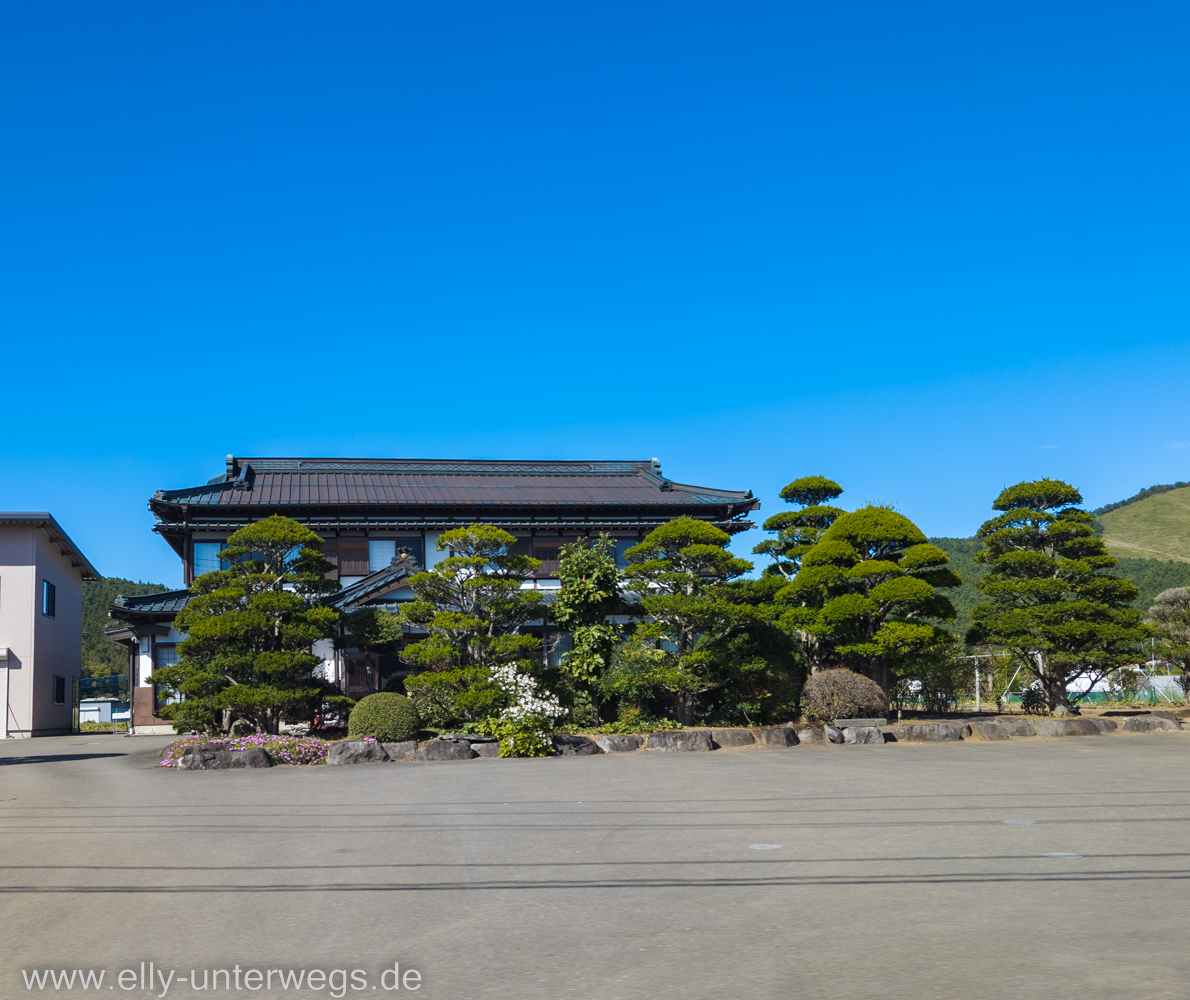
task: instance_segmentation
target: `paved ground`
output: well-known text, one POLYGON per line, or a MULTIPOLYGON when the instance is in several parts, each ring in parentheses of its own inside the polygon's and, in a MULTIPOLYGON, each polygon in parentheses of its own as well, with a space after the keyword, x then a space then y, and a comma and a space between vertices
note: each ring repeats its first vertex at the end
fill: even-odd
MULTIPOLYGON (((1190 914, 1190 733, 931 745, 812 747, 516 761, 489 760, 193 773, 152 767, 164 739, 99 736, 0 742, 0 996, 27 996, 21 969, 56 967, 107 969, 104 993, 142 997, 150 991, 108 992, 118 970, 149 962, 188 979, 191 969, 361 969, 370 995, 394 960, 421 973, 420 997, 462 1000, 493 998, 628 997, 1184 997, 1190 972, 1185 936, 1190 914)), ((330 996, 339 991, 196 991, 174 981, 167 996, 330 996)))

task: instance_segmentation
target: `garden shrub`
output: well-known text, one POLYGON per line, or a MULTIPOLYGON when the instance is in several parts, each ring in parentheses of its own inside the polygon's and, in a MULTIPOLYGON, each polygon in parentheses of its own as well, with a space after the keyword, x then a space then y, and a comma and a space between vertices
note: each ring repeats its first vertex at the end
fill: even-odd
POLYGON ((403 695, 390 692, 381 692, 363 697, 351 711, 348 722, 348 735, 354 737, 372 736, 382 742, 401 742, 415 739, 420 728, 419 715, 412 701, 403 695))
POLYGON ((806 718, 812 721, 830 721, 836 718, 865 718, 886 716, 888 703, 886 695, 880 686, 867 677, 846 669, 831 669, 814 674, 807 681, 802 693, 802 707, 806 718))

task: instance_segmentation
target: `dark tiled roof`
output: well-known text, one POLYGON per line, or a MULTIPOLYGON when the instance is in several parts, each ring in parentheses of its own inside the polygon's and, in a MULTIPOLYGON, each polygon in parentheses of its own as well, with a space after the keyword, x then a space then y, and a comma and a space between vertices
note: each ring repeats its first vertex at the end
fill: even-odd
POLYGON ((180 590, 130 597, 120 595, 109 605, 114 617, 124 617, 116 612, 134 613, 138 615, 173 614, 183 609, 192 595, 189 590, 180 590))
POLYGON ((156 511, 182 507, 215 508, 229 512, 242 508, 427 506, 490 507, 642 507, 689 508, 692 513, 707 505, 730 505, 741 513, 755 505, 750 491, 728 491, 673 483, 661 476, 659 464, 650 461, 532 462, 243 458, 234 461, 226 475, 200 487, 158 492, 149 506, 156 511))
POLYGON ((375 572, 327 597, 325 603, 341 611, 346 611, 364 604, 378 594, 391 589, 409 576, 420 571, 420 568, 406 561, 399 561, 375 572))

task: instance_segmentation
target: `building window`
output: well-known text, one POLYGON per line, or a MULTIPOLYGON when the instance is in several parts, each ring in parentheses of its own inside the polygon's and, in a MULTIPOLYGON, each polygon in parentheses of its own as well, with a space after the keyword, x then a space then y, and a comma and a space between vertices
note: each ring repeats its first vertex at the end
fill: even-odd
POLYGON ((193 576, 197 577, 203 574, 223 569, 223 565, 219 557, 220 552, 227 544, 223 542, 195 542, 193 547, 194 551, 193 562, 193 576))
POLYGON ((176 645, 171 643, 155 643, 153 651, 154 671, 160 670, 164 668, 172 666, 179 662, 179 658, 176 645))
POLYGON ((377 539, 369 540, 368 549, 369 573, 373 573, 388 567, 400 552, 407 552, 418 566, 422 566, 422 540, 418 538, 397 538, 395 539, 377 539))
POLYGON ((54 584, 47 580, 43 580, 43 615, 53 618, 56 614, 56 588, 54 584))
POLYGON ((396 555, 396 540, 369 540, 368 544, 369 572, 376 572, 389 566, 396 555))
POLYGON ((630 548, 638 544, 637 539, 615 539, 615 553, 617 566, 624 567, 629 565, 624 553, 630 548))
POLYGON ((53 705, 64 705, 66 700, 66 678, 60 676, 54 675, 52 679, 53 685, 53 705))

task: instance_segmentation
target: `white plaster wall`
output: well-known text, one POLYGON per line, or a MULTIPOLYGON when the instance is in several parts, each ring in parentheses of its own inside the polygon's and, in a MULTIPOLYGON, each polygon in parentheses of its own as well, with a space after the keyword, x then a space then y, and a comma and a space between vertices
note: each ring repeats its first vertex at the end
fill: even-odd
POLYGON ((34 534, 36 541, 36 561, 34 585, 35 613, 33 617, 35 634, 35 665, 33 681, 33 731, 69 730, 71 725, 73 680, 81 675, 81 634, 82 586, 81 571, 71 565, 70 558, 63 555, 57 544, 51 543, 45 531, 39 528, 34 534), (44 578, 55 584, 56 592, 55 616, 51 618, 41 614, 41 582, 44 578), (53 705, 53 675, 66 678, 66 696, 63 705, 53 705))
POLYGON ((34 658, 35 543, 32 527, 18 526, 0 526, 0 645, 10 649, 6 674, 5 699, 0 707, 4 712, 4 735, 16 731, 28 732, 31 726, 32 675, 34 658))

